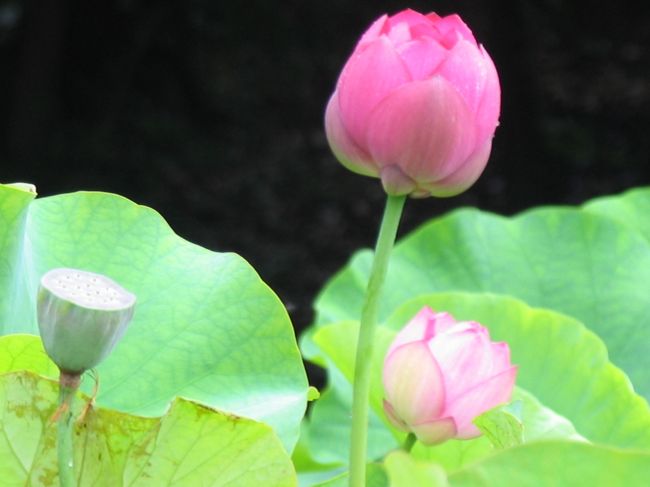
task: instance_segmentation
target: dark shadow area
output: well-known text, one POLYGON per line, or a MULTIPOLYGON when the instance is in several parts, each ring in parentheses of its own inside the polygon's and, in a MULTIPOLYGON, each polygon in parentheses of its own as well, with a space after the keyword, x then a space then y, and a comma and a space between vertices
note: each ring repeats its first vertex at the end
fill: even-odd
POLYGON ((82 189, 116 192, 158 210, 181 236, 216 251, 234 251, 246 257, 286 304, 298 330, 311 322, 311 302, 321 286, 360 247, 373 245, 384 198, 378 181, 350 174, 330 155, 322 125, 323 110, 340 70, 360 34, 375 17, 410 6, 420 11, 459 12, 494 58, 502 80, 503 111, 487 173, 466 194, 447 200, 416 200, 408 202, 401 234, 448 209, 466 205, 508 214, 539 204, 575 204, 591 197, 649 183, 650 123, 650 14, 646 3, 610 2, 596 8, 592 3, 549 0, 506 0, 499 2, 296 1, 126 1, 35 0, 0 2, 0 150, 2 182, 25 181, 36 184, 41 196, 82 189))

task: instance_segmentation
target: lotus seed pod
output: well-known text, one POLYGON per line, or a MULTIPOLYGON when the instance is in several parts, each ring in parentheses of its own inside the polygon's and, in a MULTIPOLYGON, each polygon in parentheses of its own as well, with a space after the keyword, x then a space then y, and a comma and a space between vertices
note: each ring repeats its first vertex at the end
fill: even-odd
POLYGON ((80 270, 65 268, 57 268, 49 271, 42 277, 37 300, 38 325, 45 350, 62 372, 69 374, 79 374, 99 364, 110 352, 123 335, 133 315, 136 297, 113 281, 102 275, 80 270))

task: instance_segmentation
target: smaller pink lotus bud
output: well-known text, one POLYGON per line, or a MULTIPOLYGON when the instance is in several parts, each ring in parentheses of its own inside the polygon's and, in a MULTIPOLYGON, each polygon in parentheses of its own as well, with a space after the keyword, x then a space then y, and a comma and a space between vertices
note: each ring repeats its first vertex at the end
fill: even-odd
POLYGON ((344 67, 326 109, 325 124, 328 141, 335 155, 344 166, 357 173, 380 178, 387 193, 395 195, 408 194, 415 196, 453 196, 469 188, 481 174, 487 162, 500 111, 500 85, 495 67, 490 57, 458 15, 440 17, 434 13, 424 15, 412 10, 405 10, 392 16, 385 15, 374 22, 362 36, 344 67))
POLYGON ((452 316, 446 313, 435 313, 426 306, 399 332, 386 354, 383 372, 383 382, 385 391, 384 410, 390 422, 398 429, 414 433, 422 444, 433 445, 451 438, 466 439, 481 435, 478 429, 472 422, 474 418, 497 405, 509 402, 514 385, 517 368, 510 363, 510 353, 508 344, 491 342, 488 330, 477 322, 456 322, 452 316))

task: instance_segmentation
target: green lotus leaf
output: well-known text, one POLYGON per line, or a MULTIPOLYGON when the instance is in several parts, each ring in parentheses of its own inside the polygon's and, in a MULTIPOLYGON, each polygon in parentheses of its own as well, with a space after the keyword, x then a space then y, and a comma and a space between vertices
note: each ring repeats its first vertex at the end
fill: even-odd
MULTIPOLYGON (((369 463, 366 467, 366 487, 388 487, 389 485, 385 470, 382 465, 375 463, 369 463)), ((337 476, 324 482, 318 483, 314 487, 349 487, 349 479, 348 472, 345 472, 337 476)))
MULTIPOLYGON (((78 485, 99 487, 183 485, 256 486, 260 485, 295 486, 297 482, 289 457, 271 427, 259 422, 217 411, 184 399, 176 399, 162 418, 140 417, 101 408, 92 408, 75 424, 74 445, 75 449, 74 466, 78 485)), ((0 470, 2 474, 2 485, 25 485, 54 486, 58 484, 55 425, 49 420, 57 405, 58 383, 27 372, 0 374, 0 470)), ((77 417, 89 397, 79 397, 75 404, 74 413, 77 417)))
POLYGON ((632 451, 623 451, 599 445, 555 440, 527 444, 501 451, 451 474, 447 478, 438 464, 415 459, 403 452, 394 452, 388 455, 385 461, 385 467, 392 487, 429 487, 436 486, 467 487, 497 487, 506 486, 537 487, 573 487, 580 486, 607 487, 615 485, 646 485, 650 466, 650 454, 632 451))
POLYGON ((605 446, 556 440, 527 444, 500 452, 450 475, 449 484, 453 487, 497 487, 506 486, 535 487, 567 487, 586 486, 593 487, 630 486, 641 486, 647 484, 650 467, 650 454, 628 450, 624 451, 605 446))
MULTIPOLYGON (((28 297, 25 293, 19 292, 25 288, 24 280, 25 276, 21 271, 23 266, 22 262, 24 249, 23 237, 28 214, 29 205, 35 197, 35 193, 12 186, 0 184, 0 317, 11 316, 14 308, 26 306, 28 297)), ((0 319, 0 334, 4 329, 6 320, 0 319)))
POLYGON ((28 370, 41 375, 58 378, 59 371, 57 367, 48 356, 45 351, 41 339, 35 335, 18 334, 14 335, 0 336, 0 374, 10 372, 28 370))
POLYGON ((389 454, 384 461, 384 465, 389 479, 391 487, 446 487, 449 485, 447 481, 447 476, 444 469, 435 463, 419 461, 403 451, 396 451, 389 454))
POLYGON ((639 232, 649 241, 650 241, 650 210, 650 188, 637 188, 624 192, 622 195, 601 197, 588 202, 582 207, 585 211, 604 216, 614 220, 623 224, 630 228, 639 232))
POLYGON ((523 425, 519 418, 510 412, 503 405, 485 412, 473 420, 473 422, 496 449, 503 449, 516 446, 523 443, 523 425))
MULTIPOLYGON (((40 277, 48 270, 58 267, 76 268, 106 275, 137 296, 135 315, 124 336, 113 352, 98 368, 102 385, 96 402, 102 406, 136 414, 153 416, 162 414, 174 397, 181 396, 217 408, 266 422, 274 427, 288 451, 295 444, 306 405, 308 384, 290 321, 284 306, 246 261, 236 254, 213 252, 186 241, 174 234, 159 213, 118 196, 104 193, 81 192, 39 199, 30 204, 24 225, 0 227, 0 242, 15 251, 0 253, 0 296, 12 295, 12 306, 0 306, 0 330, 6 333, 37 333, 35 314, 35 296, 40 277)), ((24 194, 0 185, 0 199, 17 214, 24 194)))
POLYGON ((493 450, 517 446, 521 444, 544 439, 568 439, 580 441, 587 441, 577 433, 573 424, 567 419, 544 406, 531 394, 520 387, 515 387, 512 398, 512 403, 493 409, 476 418, 475 422, 486 435, 470 441, 451 441, 433 448, 428 448, 422 445, 416 445, 412 452, 416 458, 431 459, 444 466, 449 471, 455 470, 466 464, 486 456, 493 450), (516 410, 516 414, 511 411, 516 410))

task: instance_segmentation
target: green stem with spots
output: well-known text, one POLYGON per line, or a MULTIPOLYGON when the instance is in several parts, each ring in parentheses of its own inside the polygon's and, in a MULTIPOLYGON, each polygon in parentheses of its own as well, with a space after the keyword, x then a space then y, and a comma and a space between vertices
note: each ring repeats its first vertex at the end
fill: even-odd
POLYGON ((370 382, 370 368, 374 346, 374 338, 378 315, 378 307, 390 256, 394 243, 406 196, 393 196, 389 195, 387 201, 381 224, 361 318, 356 354, 353 389, 352 420, 349 483, 350 487, 365 487, 365 476, 367 449, 368 409, 370 382))

